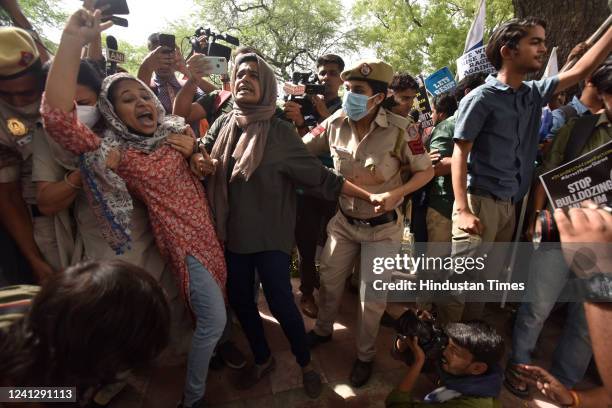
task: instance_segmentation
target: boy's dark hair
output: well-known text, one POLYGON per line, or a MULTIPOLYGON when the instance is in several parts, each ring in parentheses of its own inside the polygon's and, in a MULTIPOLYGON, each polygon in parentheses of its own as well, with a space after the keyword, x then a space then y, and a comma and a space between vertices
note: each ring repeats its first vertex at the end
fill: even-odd
POLYGON ((497 71, 501 69, 503 60, 501 54, 501 47, 506 46, 512 49, 516 49, 520 40, 528 35, 529 29, 538 26, 540 26, 546 29, 546 21, 535 17, 527 17, 523 19, 512 19, 506 22, 495 31, 489 40, 486 49, 486 55, 488 59, 497 71))
POLYGON ((483 84, 487 78, 488 74, 483 72, 478 73, 470 74, 464 77, 457 85, 454 91, 455 98, 459 103, 465 95, 465 91, 468 89, 472 90, 483 84))
POLYGON ((493 327, 483 321, 476 320, 463 323, 451 323, 445 326, 445 333, 455 343, 460 347, 467 349, 474 357, 474 362, 479 362, 486 363, 489 368, 498 363, 503 355, 504 349, 504 341, 501 335, 499 335, 493 327))
POLYGON ((445 113, 446 118, 450 117, 454 114, 457 109, 457 102, 454 96, 450 93, 444 93, 434 97, 432 103, 435 109, 439 113, 445 113))
POLYGON ((322 56, 321 56, 317 59, 316 63, 316 67, 318 68, 326 64, 337 64, 341 73, 345 69, 345 64, 343 60, 340 56, 333 54, 327 54, 322 56))
POLYGON ((608 60, 603 64, 592 74, 590 82, 595 86, 600 93, 612 94, 612 59, 608 57, 608 60))
POLYGON ((393 78, 389 88, 394 91, 402 91, 408 89, 412 89, 416 91, 420 90, 417 82, 414 77, 413 77, 407 73, 396 73, 393 78))
POLYGON ((379 94, 377 93, 382 93, 386 95, 388 90, 388 84, 385 82, 376 80, 364 79, 358 79, 367 82, 372 89, 374 95, 379 94))
POLYGON ((52 276, 42 287, 26 316, 10 326, 8 333, 0 335, 0 372, 15 386, 76 386, 79 393, 91 386, 114 380, 115 375, 123 371, 150 363, 167 345, 169 338, 170 316, 168 302, 162 289, 154 278, 141 268, 119 260, 98 262, 84 262, 68 268, 62 273, 52 276))

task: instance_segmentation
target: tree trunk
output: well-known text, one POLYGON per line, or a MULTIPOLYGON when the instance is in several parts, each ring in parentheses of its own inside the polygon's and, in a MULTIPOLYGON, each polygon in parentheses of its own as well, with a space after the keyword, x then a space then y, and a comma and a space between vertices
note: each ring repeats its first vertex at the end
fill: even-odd
POLYGON ((570 51, 578 43, 586 40, 594 33, 610 14, 610 9, 608 5, 608 0, 513 0, 516 17, 521 18, 528 16, 532 16, 544 19, 547 23, 546 34, 546 41, 549 54, 554 46, 558 47, 557 53, 559 68, 563 66, 570 51))

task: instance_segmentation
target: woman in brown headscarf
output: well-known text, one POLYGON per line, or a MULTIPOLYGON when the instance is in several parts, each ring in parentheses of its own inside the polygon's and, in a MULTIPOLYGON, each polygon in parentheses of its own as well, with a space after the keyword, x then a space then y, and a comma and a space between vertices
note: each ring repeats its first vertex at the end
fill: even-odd
POLYGON ((246 335, 255 358, 255 363, 236 386, 249 389, 274 368, 275 363, 265 337, 262 322, 253 293, 255 269, 259 275, 270 310, 281 326, 291 345, 291 349, 302 369, 305 392, 312 398, 319 397, 321 390, 320 376, 312 367, 302 316, 295 304, 290 281, 289 265, 294 242, 294 231, 296 211, 296 184, 311 193, 335 201, 341 193, 370 201, 369 194, 322 165, 320 161, 308 152, 291 124, 274 117, 277 94, 277 86, 273 71, 263 59, 254 54, 244 54, 238 57, 232 74, 233 110, 216 121, 204 139, 204 148, 212 153, 192 159, 192 169, 201 175, 210 174, 207 190, 214 215, 218 237, 225 245, 228 270, 227 290, 229 301, 239 320, 246 335))

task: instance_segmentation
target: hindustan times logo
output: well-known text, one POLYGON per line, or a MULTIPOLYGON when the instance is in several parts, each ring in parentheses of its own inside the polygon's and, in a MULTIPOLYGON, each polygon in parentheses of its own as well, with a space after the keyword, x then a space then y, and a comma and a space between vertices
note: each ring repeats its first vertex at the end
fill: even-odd
POLYGON ((430 270, 436 271, 445 270, 451 270, 458 274, 462 274, 468 271, 476 270, 481 271, 485 269, 485 263, 486 255, 479 257, 443 257, 427 256, 423 255, 416 257, 405 254, 397 254, 393 257, 373 257, 373 273, 378 275, 383 273, 387 270, 395 271, 396 270, 411 270, 413 274, 417 270, 425 271, 430 270))

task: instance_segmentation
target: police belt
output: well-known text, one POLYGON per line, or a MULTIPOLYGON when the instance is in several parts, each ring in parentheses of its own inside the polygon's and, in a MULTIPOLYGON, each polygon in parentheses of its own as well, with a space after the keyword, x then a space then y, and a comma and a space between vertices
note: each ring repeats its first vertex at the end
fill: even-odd
POLYGON ((347 220, 351 225, 362 226, 368 226, 373 227, 396 221, 398 218, 397 213, 395 210, 388 212, 376 217, 367 219, 361 219, 348 216, 340 206, 340 211, 347 220))

